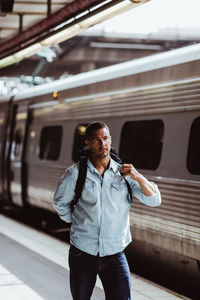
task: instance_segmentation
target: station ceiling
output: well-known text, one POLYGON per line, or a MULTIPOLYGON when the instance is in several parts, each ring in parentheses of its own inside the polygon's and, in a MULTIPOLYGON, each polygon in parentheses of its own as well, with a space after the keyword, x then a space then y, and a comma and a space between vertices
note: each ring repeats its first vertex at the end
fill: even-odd
MULTIPOLYGON (((63 20, 67 20, 67 13, 72 17, 78 18, 82 10, 87 9, 91 12, 93 7, 100 5, 105 2, 105 8, 112 8, 119 3, 124 3, 131 4, 133 7, 147 2, 149 0, 106 0, 102 1, 96 0, 0 0, 0 60, 6 56, 21 50, 28 43, 34 43, 38 39, 40 34, 45 36, 54 31, 63 20)), ((44 76, 48 76, 53 73, 55 77, 59 77, 66 71, 72 74, 87 70, 93 68, 97 68, 148 55, 152 53, 168 50, 170 48, 175 48, 180 45, 157 41, 134 41, 130 39, 123 39, 111 37, 95 37, 80 36, 65 41, 59 44, 57 55, 52 68, 47 63, 42 70, 44 76)), ((33 74, 39 57, 33 56, 29 61, 29 66, 27 69, 28 60, 26 59, 24 63, 12 65, 4 70, 1 69, 1 75, 5 76, 9 74, 14 76, 20 74, 33 74)))
POLYGON ((40 21, 45 19, 53 13, 64 7, 70 3, 75 2, 75 0, 0 0, 1 5, 0 18, 0 44, 4 43, 8 40, 19 34, 40 21))
MULTIPOLYGON (((10 76, 14 77, 27 76, 34 76, 39 75, 44 78, 49 77, 56 79, 70 75, 75 74, 110 65, 156 53, 182 46, 182 44, 176 42, 155 40, 134 40, 130 38, 110 36, 93 36, 85 33, 63 41, 57 46, 51 47, 57 56, 53 59, 53 63, 46 60, 38 54, 21 60, 14 64, 10 64, 5 67, 0 67, 0 75, 5 77, 10 76)), ((109 3, 111 6, 121 2, 131 3, 135 5, 142 4, 150 0, 109 0, 105 1, 93 0, 0 0, 0 61, 1 57, 5 57, 1 50, 7 47, 8 55, 14 51, 13 42, 18 41, 21 36, 21 42, 16 43, 16 49, 20 49, 24 47, 23 37, 26 33, 33 32, 36 28, 34 40, 30 37, 26 40, 31 43, 40 36, 37 30, 41 24, 52 24, 49 20, 53 17, 58 19, 57 12, 66 12, 67 5, 73 10, 72 15, 77 17, 83 7, 90 10, 92 6, 105 2, 109 3)), ((48 34, 49 29, 44 27, 44 34, 48 34)))
POLYGON ((76 35, 94 25, 102 21, 146 2, 150 0, 72 0, 44 0, 40 1, 22 0, 0 0, 0 53, 1 67, 5 67, 9 64, 17 62, 30 56, 45 47, 49 47, 59 42, 70 38, 76 35), (58 40, 55 43, 55 35, 58 40), (29 54, 26 53, 28 49, 29 54))

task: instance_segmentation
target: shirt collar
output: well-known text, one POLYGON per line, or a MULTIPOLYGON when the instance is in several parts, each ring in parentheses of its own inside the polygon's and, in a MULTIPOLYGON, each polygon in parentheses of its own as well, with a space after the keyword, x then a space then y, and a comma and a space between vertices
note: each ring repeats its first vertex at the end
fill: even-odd
MULTIPOLYGON (((119 169, 119 164, 111 158, 110 159, 110 163, 108 169, 112 169, 114 173, 117 173, 119 169)), ((95 172, 97 171, 91 162, 89 158, 88 161, 87 165, 91 172, 95 172)))
POLYGON ((96 172, 96 170, 92 163, 91 162, 89 158, 88 159, 87 166, 91 172, 96 172))
POLYGON ((114 161, 111 157, 110 162, 109 168, 113 170, 114 173, 117 173, 119 171, 119 167, 120 165, 115 161, 114 161))

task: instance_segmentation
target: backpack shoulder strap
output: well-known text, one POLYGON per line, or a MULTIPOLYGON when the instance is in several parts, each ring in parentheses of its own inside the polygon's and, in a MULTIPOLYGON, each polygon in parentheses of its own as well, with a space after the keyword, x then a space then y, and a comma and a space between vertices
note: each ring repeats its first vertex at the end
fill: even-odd
MULTIPOLYGON (((113 148, 111 148, 110 155, 112 159, 116 161, 116 162, 120 164, 124 164, 124 163, 117 153, 115 149, 113 148)), ((132 190, 129 183, 126 178, 124 178, 128 191, 130 197, 130 201, 132 201, 132 195, 133 197, 132 193, 132 190)))
POLYGON ((111 148, 110 153, 111 158, 117 162, 117 163, 122 164, 123 164, 123 162, 121 158, 119 156, 117 152, 114 148, 111 148))
POLYGON ((131 187, 129 183, 125 177, 124 179, 129 193, 129 198, 131 204, 132 201, 132 196, 133 196, 131 187))
POLYGON ((74 209, 78 201, 81 196, 83 189, 86 177, 87 171, 87 164, 88 158, 87 156, 85 157, 80 159, 79 164, 78 178, 77 179, 75 189, 75 193, 74 198, 71 203, 72 210, 74 209))

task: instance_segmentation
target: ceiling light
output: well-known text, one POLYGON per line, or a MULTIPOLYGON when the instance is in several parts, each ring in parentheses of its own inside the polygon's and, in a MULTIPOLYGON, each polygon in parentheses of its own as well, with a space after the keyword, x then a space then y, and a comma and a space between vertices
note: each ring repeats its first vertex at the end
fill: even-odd
POLYGON ((0 68, 2 68, 8 66, 17 62, 21 60, 20 58, 17 58, 12 55, 10 56, 8 56, 0 60, 0 68))
POLYGON ((162 46, 157 44, 145 44, 137 43, 139 44, 133 43, 122 43, 98 42, 91 42, 90 45, 91 47, 100 48, 106 48, 127 49, 144 50, 155 50, 159 51, 162 50, 162 46))
POLYGON ((42 49, 42 45, 41 45, 38 43, 34 44, 33 45, 18 52, 13 55, 15 57, 21 59, 27 58, 33 55, 38 52, 38 51, 42 49))
MULTIPOLYGON (((92 26, 104 21, 128 10, 132 8, 139 3, 133 3, 136 1, 124 0, 126 1, 122 1, 117 4, 110 7, 98 13, 97 13, 90 17, 85 20, 81 21, 80 21, 79 25, 84 28, 86 29, 92 26)), ((145 2, 147 1, 142 1, 145 2)))
POLYGON ((44 46, 51 46, 55 44, 58 44, 64 41, 65 40, 69 39, 74 36, 79 34, 79 33, 84 30, 77 24, 75 25, 73 25, 73 26, 63 30, 40 42, 41 45, 44 46))
MULTIPOLYGON (((58 44, 79 34, 83 31, 94 25, 112 17, 123 12, 124 12, 129 9, 132 8, 142 0, 124 0, 119 3, 108 8, 98 13, 93 14, 92 16, 88 16, 85 20, 80 21, 76 24, 69 27, 41 41, 40 44, 43 46, 52 46, 56 44, 58 44)), ((143 2, 147 2, 149 0, 143 0, 143 2)), ((106 1, 109 2, 111 1, 106 1)))

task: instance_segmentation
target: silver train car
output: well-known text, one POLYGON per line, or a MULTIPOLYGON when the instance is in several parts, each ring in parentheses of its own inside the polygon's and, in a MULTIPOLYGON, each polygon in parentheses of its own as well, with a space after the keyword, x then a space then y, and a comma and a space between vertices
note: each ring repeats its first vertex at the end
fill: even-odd
POLYGON ((66 168, 78 160, 78 153, 83 144, 85 126, 93 120, 102 120, 110 127, 113 144, 124 161, 131 163, 143 174, 158 185, 162 196, 162 205, 156 208, 146 207, 134 199, 130 215, 133 240, 127 251, 130 263, 136 273, 151 277, 160 283, 176 290, 181 291, 195 299, 200 299, 199 283, 200 278, 200 116, 200 43, 150 56, 58 80, 44 85, 27 89, 10 98, 3 96, 0 100, 0 204, 13 204, 28 209, 33 206, 54 212, 52 199, 58 180, 66 168))

